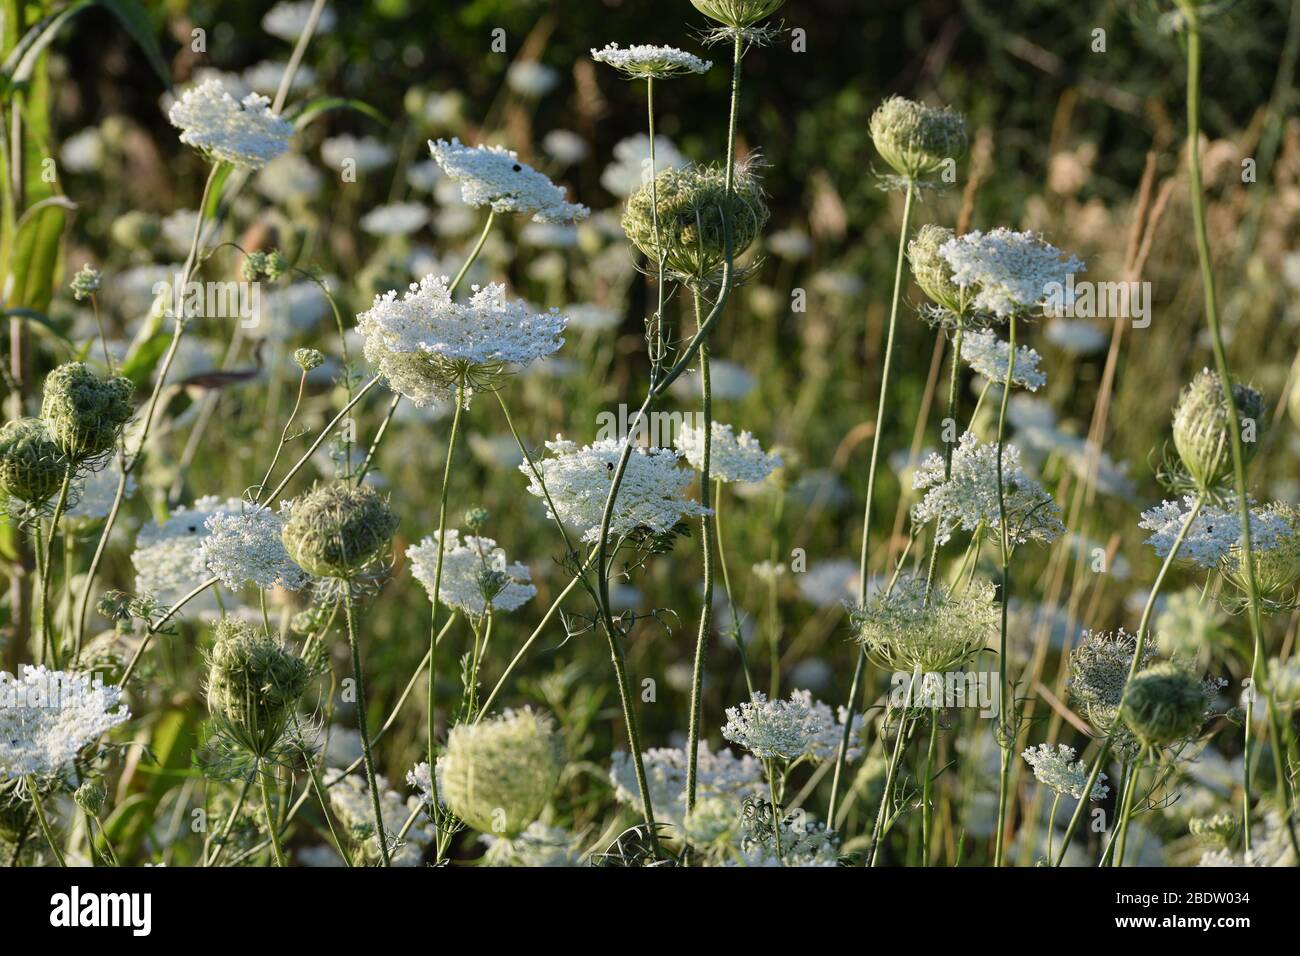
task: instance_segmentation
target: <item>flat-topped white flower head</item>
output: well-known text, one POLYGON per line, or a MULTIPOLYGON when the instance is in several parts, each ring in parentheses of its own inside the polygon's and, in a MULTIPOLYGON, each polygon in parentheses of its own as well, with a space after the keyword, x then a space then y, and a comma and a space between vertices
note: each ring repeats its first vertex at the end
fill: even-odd
POLYGON ((805 755, 826 756, 837 751, 836 726, 828 705, 814 703, 809 691, 794 691, 788 700, 770 700, 761 692, 755 691, 748 702, 726 709, 727 722, 721 730, 723 737, 743 747, 760 759, 780 759, 793 760, 805 755))
POLYGON ((120 705, 122 689, 94 680, 90 675, 28 666, 17 676, 0 670, 0 782, 28 776, 49 776, 71 770, 79 753, 106 732, 130 718, 127 708, 120 705))
POLYGON ((432 156, 448 177, 461 183, 463 202, 476 207, 488 206, 495 212, 531 215, 535 222, 570 222, 586 218, 591 210, 582 204, 568 202, 566 191, 552 182, 548 177, 519 160, 516 152, 499 146, 465 146, 457 138, 450 140, 428 141, 432 156))
POLYGON ((212 159, 248 169, 259 169, 275 158, 287 152, 293 126, 271 110, 271 100, 252 92, 240 102, 227 93, 219 80, 211 79, 184 93, 169 109, 169 121, 181 130, 180 141, 199 150, 212 159))
MULTIPOLYGON (((607 439, 582 447, 557 435, 556 440, 545 443, 550 455, 534 462, 545 484, 544 490, 526 461, 518 467, 529 479, 528 492, 544 500, 548 492, 555 511, 548 509, 548 516, 583 530, 582 541, 597 542, 605 504, 624 445, 616 439, 607 439)), ((708 513, 700 504, 683 496, 691 480, 691 472, 679 467, 679 453, 670 449, 635 447, 629 458, 615 502, 610 528, 611 535, 623 535, 643 528, 660 534, 669 532, 681 519, 708 513)))
MULTIPOLYGON (((1077 799, 1081 798, 1089 776, 1089 767, 1081 760, 1077 760, 1075 748, 1059 743, 1054 750, 1048 743, 1025 749, 1022 755, 1033 771, 1038 781, 1060 795, 1068 795, 1077 799)), ((1102 783, 1108 776, 1101 772, 1090 793, 1090 799, 1094 801, 1104 800, 1110 788, 1102 783)))
MULTIPOLYGON (((779 454, 764 452, 757 439, 749 431, 743 431, 738 435, 734 434, 732 425, 713 421, 711 431, 710 458, 710 478, 726 482, 761 482, 782 465, 779 454)), ((673 443, 697 471, 703 468, 704 431, 687 421, 682 423, 673 443)))
MULTIPOLYGON (((977 373, 994 382, 1005 383, 1010 356, 1010 344, 1002 341, 990 330, 978 330, 963 337, 961 355, 977 373)), ((1042 356, 1030 347, 1017 347, 1011 383, 1035 391, 1046 383, 1046 375, 1037 368, 1042 356)))
POLYGON ((411 285, 401 299, 395 290, 376 297, 372 308, 358 316, 357 328, 364 338, 364 354, 393 389, 423 408, 450 399, 462 377, 467 385, 466 400, 475 388, 487 387, 512 366, 523 367, 560 349, 568 320, 555 309, 536 314, 523 300, 508 301, 504 285, 495 283, 475 288, 467 304, 453 301, 447 277, 430 275, 411 285))
MULTIPOLYGON (((1234 501, 1226 501, 1220 506, 1204 505, 1189 527, 1177 555, 1178 559, 1206 568, 1214 568, 1239 546, 1242 536, 1242 526, 1234 501)), ((1157 556, 1164 557, 1168 555, 1195 502, 1194 496, 1188 495, 1180 501, 1167 500, 1143 513, 1138 526, 1152 532, 1146 543, 1154 546, 1157 556)), ((1270 551, 1286 539, 1290 527, 1273 510, 1254 508, 1250 513, 1251 546, 1257 555, 1270 551)))
MULTIPOLYGON (((1001 527, 998 488, 997 445, 992 442, 981 443, 968 431, 962 437, 952 456, 950 480, 944 481, 944 459, 936 453, 929 455, 913 473, 913 488, 925 492, 924 499, 913 508, 913 520, 919 524, 936 521, 936 540, 941 544, 947 542, 956 528, 971 532, 981 528, 990 534, 1000 534, 1001 527)), ((1059 506, 1043 488, 1020 467, 1020 450, 1013 445, 1004 445, 1002 460, 1002 478, 1005 493, 1009 540, 1018 545, 1032 540, 1049 544, 1064 532, 1059 506)))
POLYGON ((940 246, 938 253, 953 269, 952 282, 960 288, 974 287, 974 308, 1003 319, 1036 311, 1049 299, 1068 306, 1072 298, 1069 277, 1086 271, 1086 265, 1075 256, 1064 253, 1033 232, 1018 232, 1002 227, 989 232, 973 231, 952 239, 940 246))
MULTIPOLYGON (((714 752, 706 740, 700 739, 697 757, 697 794, 700 800, 723 798, 738 802, 745 797, 757 795, 764 790, 761 764, 750 755, 738 756, 727 747, 714 752)), ((662 815, 665 820, 680 824, 684 817, 686 808, 687 756, 682 748, 652 748, 641 754, 646 778, 656 816, 662 815)), ((634 764, 626 751, 615 751, 611 757, 610 780, 615 789, 615 798, 631 807, 640 807, 640 796, 634 764)))
MULTIPOLYGON (((518 562, 508 562, 504 551, 493 538, 468 535, 461 537, 457 529, 448 529, 444 541, 443 565, 439 593, 442 604, 475 617, 483 615, 490 606, 493 611, 514 611, 538 593, 527 566, 518 562)), ((423 584, 432 599, 434 589, 439 536, 435 533, 407 549, 406 556, 412 562, 412 575, 423 584)))
POLYGON ((250 583, 263 590, 278 586, 295 592, 310 584, 311 577, 290 558, 282 542, 283 518, 266 507, 249 503, 238 513, 220 511, 209 515, 203 523, 207 533, 200 541, 198 553, 208 571, 230 589, 238 589, 250 583))
MULTIPOLYGON (((205 496, 196 500, 191 507, 178 507, 167 520, 160 522, 150 521, 143 526, 137 535, 131 560, 136 572, 135 592, 150 597, 164 605, 171 605, 210 577, 202 549, 203 540, 209 535, 206 520, 216 514, 237 516, 243 513, 245 502, 237 498, 223 500, 216 496, 205 496)), ((186 609, 198 609, 192 600, 186 609)))
POLYGON ((633 79, 658 79, 686 73, 701 74, 711 68, 712 63, 674 47, 643 44, 622 48, 616 43, 609 43, 602 49, 592 48, 591 55, 594 60, 611 66, 633 79))

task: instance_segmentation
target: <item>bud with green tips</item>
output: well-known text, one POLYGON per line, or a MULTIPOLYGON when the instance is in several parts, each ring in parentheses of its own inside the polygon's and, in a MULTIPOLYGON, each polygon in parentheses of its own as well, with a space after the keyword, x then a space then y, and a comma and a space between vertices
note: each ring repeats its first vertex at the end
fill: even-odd
POLYGON ((317 487, 289 504, 290 515, 282 530, 282 540, 291 558, 312 575, 324 578, 349 579, 374 562, 388 546, 398 522, 384 499, 370 486, 338 483, 317 487))
POLYGON ((325 355, 315 348, 298 348, 293 354, 293 359, 303 372, 307 372, 319 367, 325 362, 325 355))
MULTIPOLYGON (((1214 488, 1228 476, 1233 466, 1229 412, 1219 376, 1209 369, 1203 369, 1182 393, 1174 415, 1173 428, 1174 444, 1183 463, 1199 490, 1206 491, 1214 488)), ((1234 383, 1232 387, 1233 400, 1245 435, 1247 429, 1256 440, 1242 440, 1243 463, 1248 463, 1253 457, 1257 447, 1257 430, 1263 425, 1264 402, 1262 394, 1251 387, 1234 383)))
POLYGON ((107 791, 102 781, 97 779, 88 779, 79 786, 74 793, 74 800, 81 809, 92 817, 97 817, 102 810, 107 798, 107 791))
POLYGON ((870 133, 877 150, 889 166, 899 175, 911 180, 917 180, 942 169, 949 160, 955 161, 966 153, 968 138, 965 120, 961 115, 947 108, 934 108, 895 95, 885 100, 871 116, 870 133))
POLYGON ((263 757, 270 755, 284 737, 311 676, 309 668, 276 638, 266 634, 260 627, 231 618, 224 618, 216 627, 216 640, 209 655, 208 706, 212 715, 220 720, 225 730, 254 756, 263 757))
POLYGON ((131 399, 135 386, 129 379, 121 377, 101 379, 83 362, 69 362, 55 368, 46 378, 43 392, 42 417, 55 443, 64 454, 76 463, 95 458, 112 449, 122 429, 133 413, 131 399))
POLYGON ((22 418, 5 424, 0 431, 0 488, 6 495, 31 503, 44 503, 58 492, 67 471, 67 459, 51 436, 44 422, 40 419, 22 418))
POLYGON ((964 316, 969 309, 974 295, 974 286, 963 288, 952 282, 952 267, 938 252, 939 248, 954 238, 954 231, 932 224, 925 224, 908 244, 908 258, 915 281, 933 302, 954 316, 964 316))
POLYGON ((1145 744, 1153 747, 1171 744, 1194 736, 1203 724, 1208 704, 1205 686, 1185 669, 1173 662, 1160 662, 1138 673, 1129 681, 1122 698, 1120 716, 1127 727, 1145 744))

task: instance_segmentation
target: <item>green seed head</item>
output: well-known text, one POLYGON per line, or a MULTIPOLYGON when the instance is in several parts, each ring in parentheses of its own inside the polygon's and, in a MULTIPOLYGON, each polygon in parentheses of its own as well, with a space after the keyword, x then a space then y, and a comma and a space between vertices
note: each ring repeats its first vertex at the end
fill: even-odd
POLYGON ((644 183, 629 199, 621 224, 629 240, 654 263, 663 258, 665 271, 687 282, 702 283, 714 281, 726 261, 724 209, 729 217, 733 260, 743 254, 758 237, 770 214, 757 178, 744 167, 737 167, 729 199, 724 168, 695 166, 662 170, 652 183, 644 183), (654 213, 657 195, 658 241, 654 213))
MULTIPOLYGON (((1183 463, 1200 490, 1213 489, 1228 476, 1233 466, 1229 412, 1219 376, 1206 368, 1184 389, 1174 413, 1173 428, 1174 444, 1183 463)), ((1249 386, 1234 384, 1231 389, 1244 436, 1256 439, 1242 442, 1243 460, 1249 462, 1257 449, 1258 431, 1263 425, 1264 402, 1262 394, 1249 386)))
POLYGON ((947 108, 933 108, 895 95, 884 101, 871 117, 870 132, 877 150, 885 161, 898 175, 911 179, 917 179, 941 170, 948 160, 956 160, 965 154, 968 139, 965 120, 961 115, 947 108))
POLYGON ((449 732, 446 753, 439 759, 437 773, 443 797, 458 817, 482 832, 514 837, 540 816, 550 799, 564 764, 564 748, 550 717, 525 708, 474 724, 459 724, 449 732))
POLYGON ((725 26, 737 29, 744 29, 769 16, 782 6, 785 0, 691 0, 693 6, 703 14, 725 26))
POLYGON ((1207 706, 1206 692, 1202 683, 1175 662, 1161 662, 1134 675, 1124 692, 1120 709, 1120 717, 1138 739, 1150 746, 1168 745, 1195 735, 1203 724, 1207 706))
POLYGON ((300 348, 294 351, 293 357, 295 362, 304 372, 312 370, 320 366, 324 363, 325 357, 319 350, 312 348, 300 348))
POLYGON ((954 232, 950 229, 927 223, 908 244, 908 258, 915 281, 932 301, 954 315, 959 316, 964 314, 970 306, 971 293, 952 282, 952 267, 939 254, 938 250, 945 243, 954 238, 954 232))
MULTIPOLYGON (((1265 514, 1278 518, 1287 530, 1281 535, 1272 547, 1262 549, 1257 546, 1252 550, 1256 591, 1258 598, 1269 603, 1270 609, 1282 609, 1291 605, 1295 596, 1295 586, 1300 577, 1300 508, 1281 502, 1273 502, 1264 509, 1265 514)), ((1249 593, 1244 550, 1235 546, 1223 559, 1221 569, 1225 577, 1244 594, 1249 593)))
MULTIPOLYGON (((1093 726, 1104 731, 1109 731, 1113 725, 1120 706, 1136 648, 1136 639, 1121 628, 1114 632, 1086 632, 1078 647, 1071 652, 1069 660, 1069 689, 1072 702, 1093 726)), ((1148 642, 1144 647, 1139 667, 1144 666, 1154 654, 1148 642)))
POLYGON ((101 780, 93 779, 88 779, 80 785, 74 793, 74 800, 79 807, 92 817, 97 817, 102 810, 107 797, 107 791, 101 780))
POLYGON ((463 519, 465 527, 470 531, 476 534, 486 526, 489 520, 490 516, 489 512, 485 509, 480 507, 475 507, 466 511, 463 519))
POLYGON ((134 389, 132 382, 126 378, 99 379, 85 363, 69 362, 55 368, 46 378, 43 391, 42 416, 54 441, 65 455, 78 462, 93 458, 111 450, 122 428, 134 412, 131 400, 134 389))
POLYGON ((102 285, 102 274, 91 264, 87 263, 75 274, 70 286, 77 301, 83 301, 101 289, 102 285))
POLYGON ((225 722, 254 755, 267 755, 282 738, 310 679, 310 672, 302 660, 287 650, 278 639, 264 633, 260 627, 226 617, 216 627, 216 639, 209 656, 208 706, 211 713, 225 722))
POLYGON ((7 495, 32 503, 45 502, 58 492, 67 470, 67 459, 52 439, 44 422, 40 419, 24 418, 6 423, 0 431, 0 489, 7 495))
POLYGON ((290 504, 290 518, 283 527, 282 540, 290 556, 304 569, 318 577, 347 579, 366 568, 387 548, 399 522, 381 496, 368 485, 353 486, 344 482, 316 487, 290 504))

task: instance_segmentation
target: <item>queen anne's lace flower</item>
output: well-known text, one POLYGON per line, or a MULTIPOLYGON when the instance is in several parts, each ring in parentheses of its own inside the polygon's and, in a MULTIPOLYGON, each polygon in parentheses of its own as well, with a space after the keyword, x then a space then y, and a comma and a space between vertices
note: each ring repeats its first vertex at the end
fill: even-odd
MULTIPOLYGON (((697 799, 727 798, 736 800, 761 793, 763 788, 762 768, 758 761, 747 755, 738 756, 728 749, 713 751, 706 740, 700 740, 697 755, 697 799)), ((641 755, 653 807, 657 817, 676 823, 683 821, 686 807, 687 756, 681 748, 652 748, 641 755)), ((641 803, 634 765, 629 754, 623 751, 615 751, 611 758, 610 782, 614 785, 616 798, 626 805, 640 808, 641 803)))
POLYGON ((591 48, 591 55, 594 60, 612 66, 632 78, 662 78, 685 73, 703 74, 711 67, 712 63, 674 47, 640 44, 621 49, 617 43, 610 43, 601 49, 591 48))
POLYGON ((259 169, 271 160, 287 152, 293 129, 292 125, 271 111, 271 100, 252 92, 239 103, 227 93, 219 80, 212 79, 185 92, 169 111, 170 122, 182 130, 180 140, 217 160, 250 169, 259 169))
MULTIPOLYGON (((999 340, 991 330, 979 330, 965 336, 962 343, 961 356, 977 373, 992 381, 1005 384, 1010 352, 1010 344, 999 340)), ((1037 368, 1041 357, 1035 349, 1017 346, 1011 383, 1035 391, 1046 383, 1046 376, 1037 368)))
POLYGON ((199 557, 210 572, 229 588, 238 589, 250 583, 263 590, 278 586, 291 590, 300 590, 310 582, 310 576, 290 558, 282 542, 283 518, 264 506, 249 503, 240 513, 221 511, 208 516, 204 523, 207 534, 199 543, 199 557))
POLYGON ((0 780, 10 780, 32 775, 47 776, 70 770, 79 752, 106 732, 129 719, 129 711, 120 704, 122 689, 93 681, 89 675, 50 670, 43 666, 24 667, 18 677, 0 670, 0 780))
MULTIPOLYGON (((468 536, 461 538, 457 529, 447 529, 439 594, 443 603, 449 607, 475 617, 483 615, 489 606, 495 611, 514 611, 536 595, 528 567, 520 562, 508 563, 504 551, 493 538, 468 536)), ((431 597, 434 588, 438 543, 437 533, 408 548, 406 553, 412 564, 412 573, 425 587, 431 597)))
POLYGON ((829 708, 815 706, 808 692, 793 692, 789 700, 770 700, 761 692, 754 691, 750 701, 726 709, 727 722, 722 729, 723 737, 745 748, 761 759, 783 759, 792 760, 826 746, 835 732, 829 708))
MULTIPOLYGON (((74 484, 71 496, 72 504, 65 513, 65 518, 95 520, 106 517, 111 510, 121 477, 121 461, 114 458, 107 467, 94 471, 90 471, 79 477, 74 484)), ((134 475, 128 474, 123 500, 129 500, 135 492, 137 486, 134 475)))
POLYGON ((203 541, 209 533, 206 523, 209 517, 218 514, 237 516, 243 512, 244 501, 236 498, 223 500, 215 496, 204 496, 194 502, 192 507, 180 507, 166 520, 160 523, 152 521, 143 526, 137 536, 131 560, 136 572, 136 591, 166 605, 174 603, 209 577, 202 550, 203 541))
MULTIPOLYGON (((1077 799, 1081 798, 1089 776, 1089 769, 1083 761, 1076 759, 1076 751, 1070 746, 1059 744, 1055 750, 1047 743, 1025 749, 1022 755, 1031 767, 1038 781, 1051 789, 1059 795, 1070 795, 1077 799)), ((1102 783, 1106 778, 1106 773, 1100 773, 1090 793, 1090 799, 1094 801, 1104 800, 1110 788, 1102 783)))
POLYGON ((939 248, 939 253, 953 269, 952 282, 960 287, 975 286, 974 307, 1002 318, 1034 311, 1054 293, 1066 307, 1071 303, 1066 279, 1087 269, 1085 264, 1076 257, 1064 253, 1032 232, 1016 232, 1002 227, 989 232, 973 231, 952 239, 939 248))
MULTIPOLYGON (((373 864, 380 860, 380 850, 375 831, 375 816, 368 786, 362 775, 346 775, 342 770, 331 768, 324 775, 331 809, 356 844, 362 847, 366 860, 373 864)), ((402 830, 407 819, 421 802, 415 796, 405 799, 390 788, 385 777, 377 775, 376 782, 381 794, 380 807, 386 837, 390 845, 390 857, 392 866, 413 867, 420 865, 426 847, 432 842, 435 832, 433 825, 418 816, 401 843, 397 843, 397 836, 402 830)))
MULTIPOLYGON (((1205 504, 1192 522, 1178 552, 1178 558, 1211 569, 1231 553, 1241 540, 1241 523, 1235 506, 1230 502, 1221 507, 1205 504)), ((1153 546, 1160 557, 1167 556, 1196 500, 1189 495, 1180 502, 1167 500, 1143 513, 1138 526, 1153 533, 1146 541, 1153 546)), ((1254 549, 1262 553, 1277 546, 1287 533, 1287 525, 1272 511, 1254 508, 1250 515, 1251 542, 1254 549)))
MULTIPOLYGON (((913 474, 913 487, 926 492, 924 498, 913 510, 913 520, 921 525, 936 520, 936 539, 939 544, 947 542, 956 527, 972 532, 981 526, 992 533, 1000 533, 1001 526, 997 480, 997 447, 995 443, 980 443, 972 433, 966 432, 952 455, 950 480, 944 481, 944 459, 936 453, 927 457, 913 474)), ((1049 544, 1064 532, 1057 504, 1041 485, 1021 469, 1019 449, 1009 444, 1003 448, 1002 475, 1010 541, 1017 544, 1033 541, 1049 544)))
POLYGON ((582 856, 578 838, 564 830, 535 821, 513 838, 484 834, 480 838, 488 847, 483 860, 486 865, 537 868, 574 867, 581 865, 582 856))
MULTIPOLYGON (((529 479, 528 492, 544 500, 548 492, 555 511, 548 509, 548 516, 583 530, 582 539, 588 542, 598 541, 605 504, 624 443, 608 438, 582 448, 558 435, 556 440, 545 443, 552 456, 538 459, 534 463, 545 484, 544 490, 527 461, 518 467, 529 479)), ((708 513, 699 503, 682 497, 691 480, 691 472, 678 467, 679 453, 669 449, 635 447, 629 458, 614 505, 609 533, 617 536, 645 528, 660 534, 670 531, 681 519, 708 513)))
POLYGON ((546 176, 519 160, 515 152, 499 146, 467 147, 454 138, 449 142, 444 140, 430 141, 429 146, 435 160, 450 178, 461 182, 463 202, 475 207, 488 206, 497 213, 513 213, 529 215, 537 222, 568 222, 585 218, 591 213, 588 206, 567 202, 565 190, 557 186, 546 176))
POLYGON ((998 633, 999 615, 992 584, 974 579, 960 594, 951 594, 944 585, 936 583, 929 587, 923 577, 907 576, 899 579, 893 588, 873 594, 863 607, 854 610, 852 615, 858 638, 867 654, 882 667, 898 672, 911 672, 918 669, 924 674, 938 673, 960 667, 986 646, 990 637, 998 633))
MULTIPOLYGON (((782 465, 779 454, 764 452, 757 439, 748 431, 743 431, 738 435, 734 434, 732 426, 714 421, 711 428, 710 478, 726 482, 761 482, 782 465)), ((694 468, 702 470, 704 449, 703 430, 686 421, 680 427, 674 441, 677 448, 694 468)))
POLYGON ((357 329, 364 337, 364 353, 393 389, 423 408, 449 399, 463 376, 467 384, 466 401, 476 384, 480 387, 512 366, 525 366, 558 350, 568 320, 555 309, 536 314, 523 300, 509 301, 501 283, 475 289, 467 304, 457 303, 452 298, 447 277, 430 275, 414 283, 400 300, 394 290, 376 297, 372 308, 358 316, 357 329))

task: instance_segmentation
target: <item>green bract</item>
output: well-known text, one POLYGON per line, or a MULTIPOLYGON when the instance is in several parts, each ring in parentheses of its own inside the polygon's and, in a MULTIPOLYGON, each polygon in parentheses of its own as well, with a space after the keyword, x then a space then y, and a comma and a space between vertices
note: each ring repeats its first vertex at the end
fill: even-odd
POLYGON ((965 154, 967 146, 967 132, 964 117, 948 108, 933 108, 895 95, 884 101, 873 114, 870 121, 870 134, 878 152, 896 173, 909 179, 917 179, 939 171, 950 160, 955 161, 965 154))
POLYGON ((1206 693, 1202 683, 1174 662, 1162 662, 1141 671, 1130 680, 1124 692, 1120 708, 1120 717, 1138 739, 1149 746, 1168 745, 1195 735, 1204 721, 1207 705, 1206 693))
POLYGON ((265 634, 260 627, 226 617, 216 625, 216 639, 209 656, 208 707, 213 716, 220 718, 228 731, 255 756, 265 756, 273 750, 284 735, 310 679, 309 668, 276 638, 265 634))
MULTIPOLYGON (((1200 490, 1210 490, 1227 478, 1232 469, 1232 440, 1227 407, 1219 375, 1206 368, 1184 389, 1174 414, 1173 427, 1174 444, 1185 467, 1200 490)), ((1232 392, 1237 413, 1243 422, 1250 421, 1257 430, 1263 426, 1264 401, 1260 392, 1248 386, 1233 383, 1232 392)), ((1243 462, 1248 463, 1254 455, 1258 438, 1256 434, 1256 441, 1242 441, 1243 462)))
POLYGON ((691 0, 693 6, 702 13, 714 20, 727 26, 738 29, 744 29, 769 16, 782 6, 785 0, 691 0))
POLYGON ((59 489, 67 470, 67 459, 53 440, 44 422, 38 419, 24 418, 6 423, 0 431, 0 488, 8 495, 27 502, 39 503, 49 500, 59 489))

